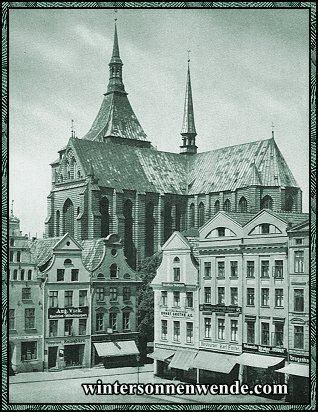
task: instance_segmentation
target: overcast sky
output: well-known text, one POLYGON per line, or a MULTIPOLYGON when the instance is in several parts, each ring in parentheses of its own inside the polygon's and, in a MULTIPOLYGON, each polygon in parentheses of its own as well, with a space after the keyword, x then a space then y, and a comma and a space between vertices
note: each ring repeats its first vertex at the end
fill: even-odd
MULTIPOLYGON (((187 49, 191 50, 191 73, 198 151, 206 151, 221 147, 270 138, 272 121, 275 126, 275 140, 303 192, 303 211, 308 211, 309 197, 308 74, 309 70, 308 39, 308 10, 276 9, 252 10, 248 9, 123 9, 117 12, 120 54, 123 61, 123 81, 132 107, 150 141, 160 150, 178 152, 180 144, 187 66, 187 49)), ((20 218, 22 231, 42 236, 47 212, 46 198, 50 191, 51 170, 49 164, 58 157, 57 151, 68 143, 72 118, 75 123, 76 135, 80 138, 88 131, 98 111, 108 84, 108 64, 111 57, 114 26, 112 9, 50 9, 44 10, 10 9, 9 17, 9 198, 14 200, 14 214, 20 218)))

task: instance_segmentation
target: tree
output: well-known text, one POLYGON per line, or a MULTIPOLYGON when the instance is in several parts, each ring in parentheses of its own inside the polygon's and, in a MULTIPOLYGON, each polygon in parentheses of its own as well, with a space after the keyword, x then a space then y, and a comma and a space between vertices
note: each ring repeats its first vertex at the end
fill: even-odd
POLYGON ((156 271, 160 264, 162 259, 162 252, 158 252, 150 257, 144 259, 140 264, 137 270, 138 275, 142 281, 142 285, 138 291, 138 314, 139 346, 141 353, 142 362, 146 360, 147 352, 147 342, 154 342, 154 294, 150 284, 156 275, 156 271))

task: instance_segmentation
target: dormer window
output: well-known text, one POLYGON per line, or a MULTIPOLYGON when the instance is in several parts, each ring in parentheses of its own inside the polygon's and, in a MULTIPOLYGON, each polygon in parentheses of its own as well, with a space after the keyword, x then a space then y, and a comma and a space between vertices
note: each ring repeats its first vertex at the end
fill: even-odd
POLYGON ((218 226, 217 231, 219 237, 224 237, 225 235, 225 227, 219 227, 218 226))
POLYGON ((261 234, 269 234, 270 230, 268 229, 270 229, 270 225, 266 223, 265 223, 261 225, 261 234))
POLYGON ((116 264, 112 264, 110 267, 110 276, 111 280, 113 278, 117 278, 118 276, 118 268, 116 264))
POLYGON ((97 276, 97 279, 104 279, 105 277, 103 273, 99 273, 97 276))

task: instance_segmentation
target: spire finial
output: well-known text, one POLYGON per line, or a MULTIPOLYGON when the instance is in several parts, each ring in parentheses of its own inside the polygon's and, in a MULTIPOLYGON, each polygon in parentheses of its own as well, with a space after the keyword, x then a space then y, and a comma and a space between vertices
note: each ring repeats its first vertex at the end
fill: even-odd
POLYGON ((188 56, 188 60, 187 60, 189 64, 190 60, 190 56, 191 50, 187 50, 188 56))
POLYGON ((114 11, 114 19, 116 25, 117 19, 117 8, 115 8, 114 11))
POLYGON ((271 125, 272 131, 272 138, 274 138, 274 126, 275 128, 273 121, 271 125))
POLYGON ((71 120, 71 137, 75 137, 74 121, 75 120, 71 120))

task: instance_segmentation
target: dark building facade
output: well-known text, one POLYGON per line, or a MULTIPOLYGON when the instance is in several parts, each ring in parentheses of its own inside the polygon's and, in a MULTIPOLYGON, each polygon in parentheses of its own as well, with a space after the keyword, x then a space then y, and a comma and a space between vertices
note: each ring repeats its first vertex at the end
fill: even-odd
POLYGON ((277 146, 274 138, 238 145, 197 154, 196 135, 189 65, 187 77, 184 115, 181 137, 180 153, 159 152, 152 146, 135 115, 127 97, 122 76, 123 65, 119 52, 117 30, 115 25, 113 53, 109 65, 109 82, 98 114, 87 134, 81 140, 73 134, 65 147, 59 151, 59 158, 52 163, 52 185, 48 200, 48 215, 45 223, 47 237, 61 236, 67 232, 78 241, 104 237, 111 233, 118 233, 122 239, 128 263, 133 266, 144 257, 152 255, 169 237, 173 231, 181 231, 194 227, 200 227, 221 209, 227 212, 246 212, 255 213, 264 208, 278 211, 301 212, 301 201, 302 193, 277 146))

